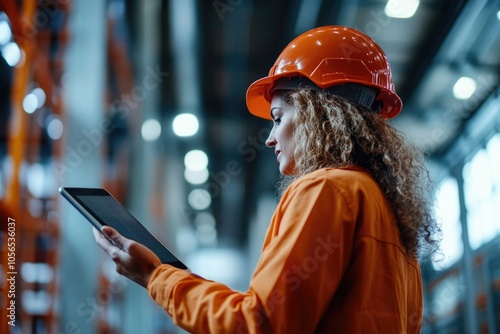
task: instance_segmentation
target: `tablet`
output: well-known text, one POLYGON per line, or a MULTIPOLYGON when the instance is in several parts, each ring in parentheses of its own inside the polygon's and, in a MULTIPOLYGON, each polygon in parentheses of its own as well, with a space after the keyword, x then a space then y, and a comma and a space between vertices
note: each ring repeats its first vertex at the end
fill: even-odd
POLYGON ((125 237, 131 239, 144 245, 154 252, 160 259, 162 263, 171 265, 181 269, 187 269, 187 267, 167 248, 144 227, 134 216, 111 195, 105 189, 99 188, 75 188, 61 187, 58 192, 65 198, 100 231, 104 225, 112 227, 125 237))

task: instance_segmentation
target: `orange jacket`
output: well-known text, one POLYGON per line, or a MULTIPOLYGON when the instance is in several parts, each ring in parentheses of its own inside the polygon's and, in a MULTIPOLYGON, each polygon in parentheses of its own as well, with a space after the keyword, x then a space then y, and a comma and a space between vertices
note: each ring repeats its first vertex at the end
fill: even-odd
POLYGON ((162 265, 156 269, 148 285, 148 290, 153 299, 169 313, 176 324, 191 332, 200 333, 369 333, 420 333, 423 308, 421 275, 418 262, 407 255, 400 241, 394 217, 389 205, 377 184, 368 173, 356 166, 342 169, 321 169, 303 177, 293 183, 285 193, 275 212, 266 236, 261 257, 254 272, 248 292, 233 291, 224 285, 192 275, 168 265, 162 265))

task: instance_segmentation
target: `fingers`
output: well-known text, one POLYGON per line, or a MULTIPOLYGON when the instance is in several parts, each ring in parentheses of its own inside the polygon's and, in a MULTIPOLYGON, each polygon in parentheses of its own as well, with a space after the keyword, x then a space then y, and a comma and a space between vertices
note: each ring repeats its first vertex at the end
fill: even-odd
POLYGON ((117 247, 114 245, 107 239, 103 236, 99 230, 94 227, 93 232, 95 239, 97 243, 106 253, 110 255, 114 252, 116 252, 117 247))
POLYGON ((104 226, 101 231, 119 248, 123 250, 127 250, 132 242, 133 241, 124 237, 117 231, 113 228, 108 226, 104 226))
POLYGON ((118 260, 125 260, 120 257, 128 256, 130 246, 134 243, 130 240, 124 237, 118 232, 115 229, 105 225, 102 229, 102 233, 97 229, 95 227, 93 232, 95 237, 96 241, 99 245, 115 262, 118 260))
POLYGON ((152 272, 157 266, 161 265, 160 259, 147 247, 124 237, 113 228, 107 226, 102 228, 102 234, 99 230, 94 228, 93 232, 97 243, 111 258, 116 264, 116 268, 117 272, 131 279, 141 285, 146 287, 152 272))

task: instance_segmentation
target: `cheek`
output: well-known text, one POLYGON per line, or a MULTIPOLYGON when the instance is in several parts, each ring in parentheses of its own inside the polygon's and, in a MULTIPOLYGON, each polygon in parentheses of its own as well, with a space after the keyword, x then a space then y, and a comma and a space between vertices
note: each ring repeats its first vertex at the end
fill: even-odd
POLYGON ((295 137, 294 136, 293 131, 288 131, 286 134, 286 140, 287 146, 290 152, 293 153, 294 149, 295 149, 296 145, 295 137))

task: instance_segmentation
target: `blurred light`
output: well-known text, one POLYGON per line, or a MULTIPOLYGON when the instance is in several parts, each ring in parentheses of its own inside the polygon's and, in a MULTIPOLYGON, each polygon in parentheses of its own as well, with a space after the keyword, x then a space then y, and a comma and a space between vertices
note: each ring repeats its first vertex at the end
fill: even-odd
POLYGON ((242 253, 239 249, 227 248, 211 248, 196 252, 189 256, 186 262, 191 270, 204 278, 220 282, 234 288, 243 280, 246 280, 246 262, 242 253))
POLYGON ((48 313, 50 308, 51 302, 51 298, 48 292, 44 290, 37 291, 27 290, 22 291, 22 303, 24 310, 27 313, 34 315, 44 315, 48 313))
POLYGON ((4 198, 5 190, 4 176, 0 165, 0 199, 2 199, 4 198))
POLYGON ((36 95, 32 93, 28 93, 23 100, 23 108, 27 113, 31 114, 37 110, 38 106, 38 99, 36 95))
POLYGON ((63 133, 63 124, 61 120, 57 117, 55 116, 51 116, 49 122, 48 120, 47 129, 47 133, 49 137, 53 140, 57 140, 61 138, 63 133))
POLYGON ((463 181, 465 205, 464 212, 466 215, 468 229, 467 230, 468 237, 471 250, 475 250, 491 241, 500 234, 500 226, 498 223, 497 204, 500 200, 495 189, 497 185, 493 180, 492 172, 498 170, 498 167, 493 165, 488 152, 485 148, 480 148, 474 155, 463 167, 463 181))
POLYGON ((8 65, 12 67, 16 66, 19 62, 21 58, 21 51, 19 47, 16 43, 12 42, 10 42, 4 46, 2 50, 2 54, 4 58, 8 65))
POLYGON ((498 20, 500 20, 500 10, 499 10, 496 15, 498 20))
POLYGON ((31 91, 31 94, 34 94, 37 98, 37 106, 38 108, 42 107, 45 103, 46 99, 46 95, 42 88, 36 88, 31 91))
POLYGON ((418 8, 420 0, 389 0, 385 8, 385 13, 388 17, 399 18, 409 18, 413 16, 418 8))
POLYGON ((172 124, 174 133, 179 137, 183 137, 192 136, 196 134, 199 128, 199 123, 197 118, 194 114, 185 113, 179 115, 175 117, 172 124))
POLYGON ((142 126, 141 131, 142 136, 145 141, 154 141, 158 139, 161 133, 161 126, 159 122, 155 119, 149 119, 144 122, 142 126))
POLYGON ((217 238, 216 223, 215 219, 213 215, 207 212, 201 212, 196 216, 194 220, 194 224, 196 227, 196 233, 198 241, 201 246, 215 246, 217 242, 217 238))
POLYGON ((460 222, 460 208, 458 184, 456 179, 451 177, 447 177, 437 187, 435 198, 435 216, 441 225, 442 237, 440 243, 440 252, 433 254, 433 266, 435 270, 442 270, 449 267, 461 259, 463 255, 462 230, 462 226, 460 222))
POLYGON ((27 187, 29 191, 34 197, 41 198, 47 197, 51 195, 57 187, 56 186, 55 176, 53 173, 54 169, 47 165, 43 165, 38 163, 35 163, 31 165, 26 167, 26 179, 27 187))
POLYGON ((198 171, 195 171, 187 169, 184 170, 184 176, 187 182, 191 184, 196 185, 205 183, 208 179, 209 175, 209 172, 206 168, 198 171))
POLYGON ((194 209, 199 210, 203 210, 209 207, 211 203, 211 197, 208 191, 204 189, 194 189, 189 193, 188 198, 188 202, 190 206, 194 209))
POLYGON ((42 164, 36 163, 28 167, 27 174, 27 183, 28 189, 33 196, 37 197, 41 197, 43 193, 44 182, 45 176, 44 170, 42 164))
POLYGON ((194 221, 194 225, 197 227, 205 225, 211 226, 211 227, 215 228, 216 222, 214 217, 211 213, 207 212, 201 212, 195 217, 194 221))
MULTIPOLYGON (((10 179, 13 175, 14 171, 14 167, 13 159, 11 155, 7 155, 2 158, 4 159, 0 159, 0 170, 2 170, 3 175, 1 184, 2 183, 5 188, 7 183, 5 181, 10 179)), ((3 191, 7 190, 4 188, 3 191)))
POLYGON ((53 277, 53 270, 48 264, 44 263, 36 263, 26 262, 21 264, 21 275, 24 281, 28 283, 40 283, 45 284, 50 283, 53 277))
POLYGON ((205 225, 201 225, 203 226, 198 227, 196 231, 197 238, 200 245, 203 246, 215 246, 217 243, 217 232, 214 227, 209 226, 205 225))
POLYGON ((436 284, 432 286, 433 293, 432 299, 431 314, 437 318, 435 319, 441 319, 446 318, 447 315, 452 314, 459 308, 464 298, 464 291, 466 291, 466 287, 462 280, 461 275, 452 274, 448 275, 443 275, 443 279, 436 280, 436 284))
POLYGON ((184 162, 186 169, 188 169, 194 171, 200 171, 206 169, 207 169, 208 163, 208 158, 205 152, 204 152, 200 150, 193 150, 191 151, 190 151, 185 155, 184 162))
POLYGON ((41 199, 33 197, 29 199, 27 207, 29 212, 32 217, 37 218, 42 218, 42 216, 44 212, 44 205, 41 199))
POLYGON ((11 40, 12 34, 9 24, 5 21, 0 21, 0 45, 4 45, 8 43, 11 40))
POLYGON ((475 80, 469 77, 462 77, 457 80, 457 81, 453 87, 453 92, 454 96, 458 99, 467 99, 471 97, 474 93, 476 89, 476 84, 475 80))

